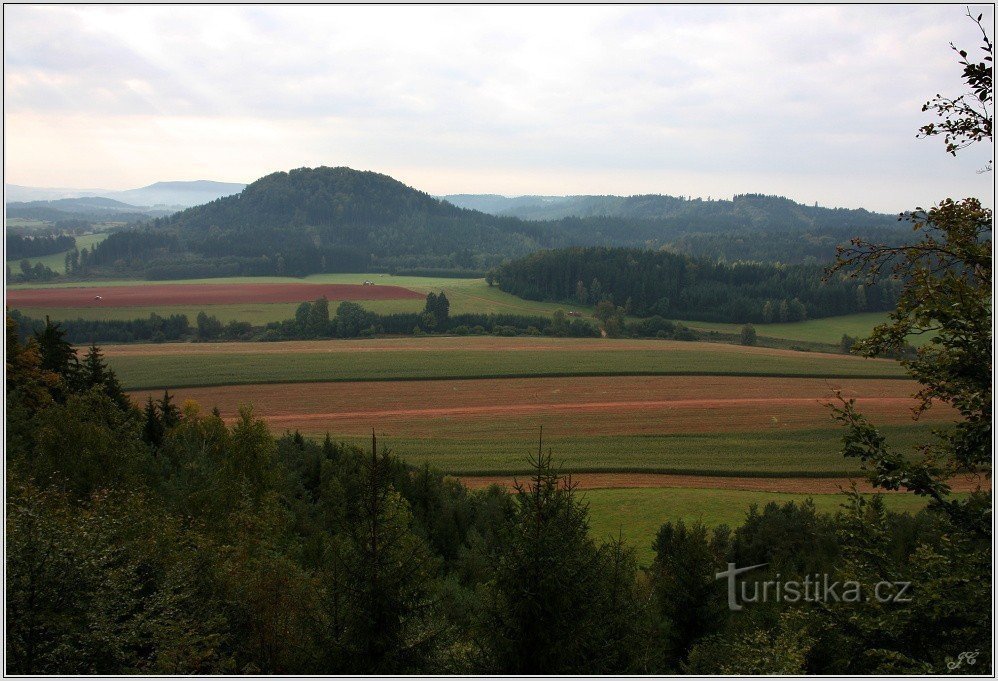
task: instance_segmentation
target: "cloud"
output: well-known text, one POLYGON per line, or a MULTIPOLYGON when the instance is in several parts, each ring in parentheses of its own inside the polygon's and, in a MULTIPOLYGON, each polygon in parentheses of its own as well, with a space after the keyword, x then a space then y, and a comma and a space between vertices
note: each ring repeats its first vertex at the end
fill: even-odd
POLYGON ((977 45, 976 29, 955 6, 910 6, 401 7, 311 6, 276 7, 20 6, 5 11, 7 181, 25 184, 129 187, 157 180, 202 177, 246 181, 278 169, 318 164, 349 165, 403 176, 430 192, 664 193, 724 196, 740 191, 779 193, 822 203, 894 210, 939 199, 915 192, 957 190, 990 196, 990 182, 973 173, 987 154, 948 159, 935 140, 915 141, 922 102, 937 92, 954 92, 960 73, 947 44, 977 45))

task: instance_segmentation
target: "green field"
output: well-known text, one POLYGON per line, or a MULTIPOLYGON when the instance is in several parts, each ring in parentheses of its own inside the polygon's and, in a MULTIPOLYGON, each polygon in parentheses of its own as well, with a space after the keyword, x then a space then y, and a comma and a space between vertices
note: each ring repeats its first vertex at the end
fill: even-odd
MULTIPOLYGON (((699 521, 710 527, 725 525, 734 528, 742 524, 751 504, 758 504, 760 508, 771 502, 782 504, 792 501, 799 503, 810 498, 819 512, 832 514, 840 510, 847 497, 843 494, 784 494, 776 492, 753 492, 741 490, 662 488, 641 488, 637 489, 599 489, 582 492, 583 498, 589 505, 590 526, 593 537, 600 539, 621 537, 634 548, 639 565, 650 565, 655 556, 652 545, 663 522, 681 520, 687 523, 699 521)), ((924 498, 905 493, 884 494, 885 505, 891 511, 916 513, 924 508, 928 502, 924 498)), ((966 495, 954 494, 958 498, 966 495)))
MULTIPOLYGON (((39 262, 60 274, 65 274, 65 258, 67 251, 62 252, 38 258, 29 258, 29 263, 34 264, 39 262)), ((107 238, 108 232, 100 232, 76 237, 76 244, 78 249, 90 248, 107 238)), ((8 260, 6 263, 12 272, 16 274, 20 272, 20 260, 8 260)), ((45 285, 39 284, 32 285, 12 285, 11 288, 23 287, 40 287, 45 285)))
MULTIPOLYGON (((841 456, 843 429, 835 427, 805 430, 765 430, 766 424, 760 424, 760 431, 710 434, 618 435, 595 437, 560 436, 550 432, 554 424, 537 419, 528 430, 488 437, 399 438, 378 427, 379 442, 410 463, 417 465, 427 463, 447 473, 458 475, 509 475, 529 473, 528 455, 536 452, 538 426, 546 425, 545 449, 550 447, 554 461, 560 469, 571 472, 634 473, 655 473, 689 475, 717 475, 743 477, 837 477, 854 475, 860 470, 859 461, 841 456)), ((909 426, 883 426, 879 429, 895 447, 906 451, 929 438, 933 425, 913 424, 909 426)), ((369 446, 369 437, 342 438, 333 433, 334 438, 362 447, 369 446)))
POLYGON ((635 342, 605 339, 575 339, 594 347, 567 352, 521 349, 514 352, 449 349, 433 350, 406 350, 404 345, 390 352, 337 351, 337 341, 329 341, 320 352, 252 352, 261 344, 242 343, 237 351, 201 355, 194 346, 191 351, 158 355, 154 345, 146 356, 118 352, 113 345, 105 348, 109 362, 127 389, 250 384, 257 383, 523 377, 546 376, 654 375, 708 375, 902 378, 904 371, 896 362, 812 353, 777 352, 718 344, 668 341, 645 341, 647 348, 613 352, 614 344, 635 342))
MULTIPOLYGON (((591 306, 566 305, 525 300, 488 286, 483 279, 462 279, 431 277, 396 276, 384 274, 319 274, 302 278, 284 277, 244 277, 166 281, 123 280, 74 282, 60 282, 45 284, 16 284, 9 288, 105 287, 161 284, 256 283, 360 284, 369 279, 382 284, 399 286, 426 293, 444 291, 451 302, 451 314, 476 313, 505 313, 525 315, 550 316, 557 309, 578 311, 588 320, 592 310, 591 306)), ((291 318, 297 304, 174 306, 119 308, 21 308, 28 317, 42 318, 47 314, 54 319, 107 319, 124 320, 145 317, 154 312, 161 315, 186 314, 192 319, 202 310, 217 317, 224 322, 235 320, 261 325, 291 318)), ((850 315, 791 323, 755 324, 759 337, 801 342, 829 344, 837 346, 843 333, 857 338, 867 336, 876 325, 888 320, 886 313, 861 313, 850 315)), ((410 312, 421 310, 419 301, 399 300, 395 301, 360 301, 361 306, 379 313, 410 312)), ((680 322, 696 329, 738 335, 742 325, 684 320, 680 322)), ((64 253, 42 260, 57 271, 62 272, 64 253)))
MULTIPOLYGON (((751 504, 757 504, 761 507, 770 502, 782 504, 790 501, 801 502, 808 498, 812 499, 818 511, 832 513, 839 511, 846 498, 843 494, 826 494, 804 495, 734 490, 663 488, 589 490, 581 494, 589 504, 592 536, 600 539, 621 537, 634 547, 639 564, 649 565, 654 557, 652 545, 658 530, 664 522, 681 519, 688 523, 699 520, 710 527, 725 524, 733 528, 742 524, 751 504)), ((926 506, 926 500, 911 493, 885 494, 886 508, 897 511, 917 512, 926 506)))
MULTIPOLYGON (((874 327, 888 321, 888 312, 871 312, 789 323, 755 324, 756 333, 761 337, 766 337, 811 342, 838 344, 843 334, 858 338, 868 336, 874 327)), ((736 334, 740 333, 742 325, 736 324, 687 321, 683 324, 700 330, 736 334)))

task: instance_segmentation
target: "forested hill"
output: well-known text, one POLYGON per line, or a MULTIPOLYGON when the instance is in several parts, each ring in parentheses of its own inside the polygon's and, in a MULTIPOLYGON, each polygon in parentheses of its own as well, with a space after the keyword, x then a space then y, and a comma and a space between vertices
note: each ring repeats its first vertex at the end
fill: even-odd
POLYGON ((226 270, 236 268, 240 274, 303 274, 325 271, 362 271, 373 268, 452 268, 480 270, 514 257, 557 244, 548 226, 461 209, 409 187, 385 175, 342 168, 319 167, 270 174, 247 186, 241 193, 216 200, 153 222, 150 227, 160 237, 170 238, 158 248, 187 256, 177 266, 198 269, 207 261, 215 261, 226 270))
POLYGON ((527 299, 595 305, 607 300, 638 316, 658 315, 674 319, 741 323, 750 322, 787 322, 866 311, 892 310, 898 293, 891 281, 866 287, 860 281, 839 276, 823 282, 823 267, 811 264, 789 265, 750 263, 725 264, 668 252, 615 248, 572 248, 546 251, 504 264, 493 276, 497 279, 502 290, 527 299))
MULTIPOLYGON (((270 174, 247 186, 243 191, 114 234, 85 258, 87 266, 81 274, 138 274, 153 278, 253 275, 303 275, 320 272, 421 270, 479 272, 539 250, 575 246, 607 246, 673 250, 714 260, 830 263, 837 247, 856 235, 891 243, 903 235, 894 218, 861 211, 839 211, 809 208, 777 197, 745 196, 730 202, 688 201, 671 197, 653 197, 660 205, 675 204, 670 210, 650 208, 643 213, 660 217, 567 217, 555 220, 531 221, 460 208, 378 173, 320 166, 270 174)), ((629 197, 631 204, 646 197, 629 197)))
POLYGON ((735 195, 732 200, 691 198, 657 194, 624 196, 603 195, 506 197, 498 195, 476 195, 464 194, 441 197, 457 206, 499 215, 531 220, 558 220, 569 217, 605 217, 648 220, 682 220, 690 229, 764 229, 781 230, 822 229, 848 226, 861 227, 887 227, 896 220, 896 216, 876 213, 861 209, 830 208, 800 204, 786 197, 758 194, 735 195))

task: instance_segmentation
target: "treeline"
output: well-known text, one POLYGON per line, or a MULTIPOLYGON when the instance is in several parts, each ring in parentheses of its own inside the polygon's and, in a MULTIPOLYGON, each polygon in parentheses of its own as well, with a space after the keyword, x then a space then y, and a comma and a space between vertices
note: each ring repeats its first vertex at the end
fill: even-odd
POLYGON ((11 260, 18 260, 24 258, 39 257, 62 252, 74 248, 76 244, 74 237, 68 235, 22 236, 15 234, 8 234, 6 238, 6 259, 11 260))
POLYGON ((249 406, 229 415, 189 401, 179 406, 168 392, 139 406, 131 404, 95 346, 81 359, 52 324, 23 343, 7 325, 6 665, 12 674, 420 674, 872 674, 943 673, 961 650, 979 651, 973 670, 991 670, 990 564, 990 537, 967 534, 943 511, 898 515, 885 511, 881 500, 855 497, 836 517, 817 513, 810 503, 752 508, 738 529, 666 521, 656 535, 652 564, 640 569, 630 548, 618 540, 592 536, 585 496, 539 452, 513 494, 496 486, 475 492, 428 467, 410 467, 373 439, 369 450, 289 433, 276 438, 249 406), (859 588, 866 601, 815 597, 815 574, 859 588), (774 597, 771 580, 806 577, 813 582, 807 597, 774 597), (729 608, 729 582, 715 577, 732 565, 765 565, 733 579, 736 611, 729 608))
POLYGON ((293 319, 268 324, 259 340, 280 340, 326 338, 352 338, 385 334, 407 334, 446 333, 458 335, 475 335, 488 334, 504 336, 537 335, 584 337, 598 336, 599 332, 595 325, 581 319, 571 319, 563 313, 552 318, 510 314, 449 314, 449 302, 444 292, 428 294, 424 310, 418 313, 395 313, 383 315, 368 311, 356 303, 345 301, 338 305, 334 316, 330 316, 328 301, 324 298, 300 304, 293 319))
POLYGON ((872 287, 840 275, 824 282, 824 269, 817 265, 787 265, 756 263, 720 263, 668 252, 614 248, 573 248, 544 251, 502 265, 490 278, 497 280, 502 290, 527 299, 592 304, 608 301, 637 316, 659 315, 666 317, 717 322, 747 323, 791 322, 863 311, 893 310, 899 284, 885 280, 872 287))
POLYGON ((39 261, 32 263, 26 259, 22 259, 19 264, 17 273, 12 269, 8 263, 6 273, 8 282, 14 283, 37 282, 43 282, 52 281, 61 275, 39 261))
MULTIPOLYGON (((150 342, 157 342, 187 340, 192 337, 193 331, 187 316, 182 314, 169 315, 165 317, 152 313, 148 319, 118 320, 91 320, 85 319, 63 320, 58 323, 67 340, 75 345, 85 345, 97 342, 107 343, 150 342)), ((15 309, 8 312, 8 317, 16 325, 20 339, 29 338, 35 333, 44 329, 48 321, 31 318, 15 309)))

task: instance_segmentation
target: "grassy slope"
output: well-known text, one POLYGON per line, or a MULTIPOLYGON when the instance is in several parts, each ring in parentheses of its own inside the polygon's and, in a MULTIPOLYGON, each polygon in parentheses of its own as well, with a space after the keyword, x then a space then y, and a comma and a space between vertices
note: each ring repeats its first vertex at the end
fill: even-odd
MULTIPOLYGON (((65 274, 65 258, 67 251, 62 252, 38 258, 29 258, 29 262, 33 264, 40 262, 54 271, 61 274, 65 274)), ((90 234, 76 237, 76 244, 78 249, 90 248, 104 240, 109 234, 105 232, 90 234)), ((8 260, 6 263, 15 274, 20 272, 20 260, 8 260)), ((15 285, 11 288, 20 287, 27 287, 24 285, 15 285)))
MULTIPOLYGON (((600 539, 621 536, 635 548, 639 564, 649 565, 653 558, 652 544, 658 530, 665 521, 682 519, 688 523, 699 520, 710 527, 725 524, 734 528, 742 523, 750 505, 754 503, 761 507, 770 502, 783 503, 811 498, 819 511, 833 513, 839 510, 846 498, 840 494, 799 495, 765 492, 705 489, 644 488, 595 490, 584 492, 584 500, 589 503, 592 535, 600 539)), ((915 512, 925 507, 926 500, 911 494, 886 494, 885 498, 887 506, 891 510, 915 512)))
POLYGON ((452 349, 411 351, 403 348, 389 352, 337 352, 335 341, 323 352, 287 353, 253 352, 254 344, 235 345, 239 350, 219 355, 171 354, 140 356, 116 353, 114 346, 106 346, 107 359, 127 389, 293 382, 523 377, 536 376, 631 375, 702 375, 706 374, 832 377, 903 377, 903 369, 894 362, 812 353, 776 353, 758 349, 716 344, 650 341, 649 349, 609 352, 601 350, 614 342, 604 339, 579 339, 590 344, 593 349, 568 352, 522 349, 515 352, 484 351, 452 349))

